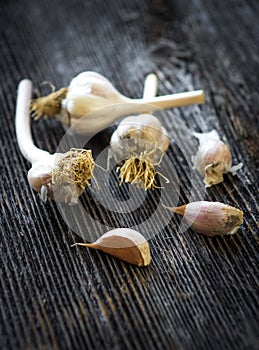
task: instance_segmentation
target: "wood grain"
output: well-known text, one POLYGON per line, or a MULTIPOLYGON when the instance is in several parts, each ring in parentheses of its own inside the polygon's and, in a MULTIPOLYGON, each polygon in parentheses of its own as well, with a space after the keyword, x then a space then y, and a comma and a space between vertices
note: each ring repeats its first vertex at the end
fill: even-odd
MULTIPOLYGON (((241 1, 231 0, 221 2, 200 0, 104 1, 29 0, 25 2, 11 1, 1 3, 0 70, 1 74, 0 183, 0 248, 1 270, 0 349, 229 349, 258 349, 259 340, 258 269, 258 114, 259 2, 252 0, 241 1), (157 113, 172 138, 168 154, 160 170, 171 178, 170 190, 150 192, 143 200, 141 191, 131 191, 127 186, 119 187, 114 165, 102 201, 108 191, 112 202, 123 203, 131 199, 136 208, 124 214, 112 210, 96 198, 89 188, 81 199, 86 214, 93 218, 83 237, 76 235, 65 222, 57 205, 50 201, 44 204, 28 185, 26 176, 30 165, 21 156, 15 139, 14 120, 17 84, 22 78, 29 77, 38 85, 43 81, 50 81, 57 87, 66 86, 74 75, 85 70, 93 70, 104 74, 124 94, 130 97, 141 97, 145 75, 155 70, 159 78, 159 94, 179 92, 203 88, 206 93, 206 104, 157 113), (244 211, 244 224, 235 236, 210 238, 179 229, 180 219, 162 211, 155 217, 161 199, 169 205, 176 199, 181 205, 189 200, 203 199, 221 201, 236 206, 244 211), (146 268, 138 268, 119 261, 96 251, 70 247, 71 243, 100 235, 100 223, 112 227, 132 227, 146 220, 142 233, 150 237, 152 264, 146 268), (244 166, 235 177, 227 175, 223 183, 203 192, 202 180, 191 168, 190 159, 198 145, 191 135, 192 130, 205 132, 215 128, 230 146, 234 163, 243 162, 244 166)), ((39 147, 55 152, 65 131, 54 119, 33 124, 33 135, 39 147)), ((95 158, 108 146, 114 125, 94 137, 87 145, 93 148, 95 158)), ((98 171, 99 184, 106 184, 107 174, 98 171)), ((100 163, 106 162, 100 155, 100 163)))

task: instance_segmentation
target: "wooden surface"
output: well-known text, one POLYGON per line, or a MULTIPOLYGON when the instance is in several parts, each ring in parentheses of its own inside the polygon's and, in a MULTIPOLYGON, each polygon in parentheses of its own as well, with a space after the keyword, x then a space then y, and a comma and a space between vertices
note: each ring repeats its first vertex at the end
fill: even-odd
MULTIPOLYGON (((211 0, 95 1, 28 0, 1 2, 1 40, 0 44, 1 114, 0 140, 1 144, 0 191, 1 322, 0 349, 248 349, 259 349, 258 284, 258 232, 257 228, 258 176, 258 141, 259 89, 258 85, 259 35, 259 9, 257 0, 242 0, 215 1, 211 0), (94 219, 86 234, 100 235, 99 222, 111 227, 133 226, 146 219, 147 226, 143 225, 142 234, 153 234, 150 240, 152 263, 147 269, 134 267, 98 252, 80 248, 71 248, 70 244, 84 240, 68 228, 55 202, 44 203, 28 186, 26 175, 30 165, 20 154, 15 140, 14 121, 17 83, 24 77, 29 77, 38 85, 44 80, 50 81, 57 87, 66 86, 74 75, 85 70, 95 70, 105 75, 124 94, 131 97, 141 97, 144 78, 148 72, 157 71, 159 78, 159 94, 179 92, 203 88, 206 93, 206 104, 160 113, 163 123, 173 137, 164 170, 170 177, 175 171, 178 177, 179 206, 191 198, 223 201, 244 210, 244 224, 235 236, 210 238, 199 235, 190 230, 180 232, 178 227, 181 220, 162 211, 161 217, 162 229, 160 234, 150 218, 156 210, 161 195, 165 204, 171 205, 174 182, 168 191, 149 193, 139 208, 124 215, 111 211, 94 199, 89 189, 82 198, 83 207, 94 219), (227 174, 224 183, 202 192, 201 178, 195 177, 190 169, 190 158, 197 148, 197 143, 186 130, 208 131, 215 127, 230 146, 235 164, 241 161, 245 164, 236 177, 227 174)), ((32 125, 36 144, 54 153, 65 130, 54 119, 32 125)), ((106 191, 111 200, 124 202, 130 195, 127 186, 119 187, 114 170, 106 191)), ((114 126, 95 137, 90 143, 95 155, 108 145, 114 126)), ((135 191, 133 196, 141 196, 140 191, 135 191)))

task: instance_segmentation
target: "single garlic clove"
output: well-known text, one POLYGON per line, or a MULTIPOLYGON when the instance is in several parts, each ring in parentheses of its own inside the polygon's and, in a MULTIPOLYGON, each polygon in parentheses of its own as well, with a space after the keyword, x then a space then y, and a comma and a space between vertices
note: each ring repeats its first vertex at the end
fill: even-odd
POLYGON ((96 242, 92 243, 76 243, 75 245, 85 246, 90 248, 99 250, 104 252, 128 263, 140 266, 146 266, 150 264, 151 260, 150 250, 149 245, 147 241, 143 235, 136 231, 131 229, 125 228, 119 228, 110 231, 101 236, 96 242))
POLYGON ((210 236, 221 235, 227 235, 236 233, 240 226, 243 222, 243 212, 240 210, 234 207, 219 202, 197 201, 199 202, 194 202, 178 207, 165 207, 168 209, 178 214, 183 216, 190 227, 194 230, 202 234, 210 236))
POLYGON ((219 138, 219 136, 216 130, 212 130, 211 132, 207 133, 194 133, 194 136, 198 138, 200 143, 198 151, 196 155, 192 158, 194 166, 204 178, 204 182, 206 187, 210 187, 223 181, 223 174, 230 172, 234 174, 236 170, 243 166, 241 164, 232 168, 232 159, 230 150, 228 146, 223 142, 219 138))

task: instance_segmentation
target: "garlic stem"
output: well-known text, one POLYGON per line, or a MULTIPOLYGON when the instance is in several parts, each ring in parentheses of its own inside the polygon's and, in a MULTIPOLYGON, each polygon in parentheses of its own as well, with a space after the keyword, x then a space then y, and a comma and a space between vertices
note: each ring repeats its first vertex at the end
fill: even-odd
POLYGON ((202 104, 205 102, 205 98, 204 91, 202 90, 196 90, 198 91, 193 91, 168 95, 155 97, 151 98, 143 99, 137 100, 139 99, 134 99, 132 100, 132 104, 136 104, 136 108, 138 104, 143 104, 143 103, 152 105, 153 111, 161 109, 167 109, 179 107, 196 104, 202 104))
POLYGON ((30 124, 30 103, 32 95, 32 82, 28 79, 24 79, 19 83, 17 95, 16 113, 15 120, 15 124, 17 140, 20 150, 24 157, 32 164, 42 158, 51 155, 46 151, 42 150, 36 147, 33 142, 30 124))
POLYGON ((145 79, 144 86, 143 95, 143 99, 148 99, 156 96, 157 94, 157 90, 158 80, 156 74, 152 73, 151 73, 147 75, 145 79))
POLYGON ((83 114, 81 118, 71 116, 71 123, 73 131, 79 134, 88 134, 95 133, 102 130, 110 125, 118 119, 119 119, 124 115, 140 114, 151 113, 162 108, 170 108, 202 103, 204 103, 204 93, 201 89, 200 91, 196 91, 178 94, 156 97, 145 99, 127 99, 120 103, 115 103, 111 105, 107 105, 102 108, 97 109, 88 114, 83 114))

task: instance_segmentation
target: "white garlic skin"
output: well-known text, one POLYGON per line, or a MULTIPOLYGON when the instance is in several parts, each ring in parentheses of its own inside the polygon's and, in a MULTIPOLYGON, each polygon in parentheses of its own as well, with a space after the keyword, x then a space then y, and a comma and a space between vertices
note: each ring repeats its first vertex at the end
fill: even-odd
POLYGON ((192 158, 194 166, 204 178, 205 187, 209 187, 218 183, 223 182, 223 174, 230 172, 234 175, 238 169, 242 167, 242 163, 232 167, 232 158, 230 150, 228 146, 223 142, 219 138, 219 136, 216 130, 212 130, 211 132, 207 133, 194 133, 194 136, 198 138, 200 143, 198 151, 196 155, 192 158))
POLYGON ((173 212, 174 211, 179 214, 184 216, 185 219, 192 229, 202 234, 210 236, 221 235, 228 235, 236 233, 240 226, 243 222, 243 212, 238 209, 228 205, 218 202, 199 201, 190 203, 185 206, 174 208, 173 212))
POLYGON ((110 82, 110 81, 103 76, 95 72, 88 71, 79 74, 72 80, 68 88, 67 96, 62 102, 62 107, 65 113, 68 112, 72 120, 80 118, 96 110, 105 106, 122 102, 129 100, 119 93, 115 88, 110 82))
POLYGON ((34 163, 32 167, 28 172, 28 180, 30 185, 35 191, 40 192, 41 192, 42 185, 47 187, 52 184, 51 183, 52 179, 51 173, 54 167, 50 165, 43 161, 39 161, 35 163, 34 163))
POLYGON ((169 146, 170 140, 166 130, 162 126, 159 120, 151 114, 143 114, 136 116, 131 116, 124 119, 122 121, 111 137, 111 147, 114 155, 117 160, 123 160, 128 159, 133 156, 147 154, 143 157, 152 164, 158 163, 164 153, 165 153, 169 146))

